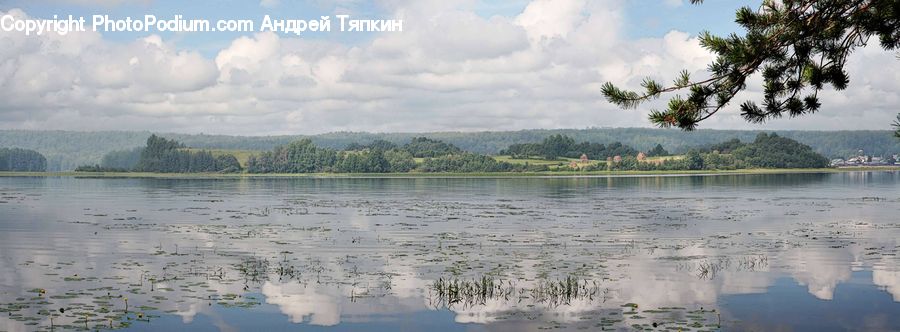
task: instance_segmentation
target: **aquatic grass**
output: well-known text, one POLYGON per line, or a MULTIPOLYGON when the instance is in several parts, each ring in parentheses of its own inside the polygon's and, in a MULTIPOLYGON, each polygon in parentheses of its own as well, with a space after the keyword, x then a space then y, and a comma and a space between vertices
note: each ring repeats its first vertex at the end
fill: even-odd
POLYGON ((706 261, 699 263, 697 268, 698 274, 698 278, 703 279, 714 279, 718 273, 727 267, 729 260, 721 259, 713 262, 706 261))
POLYGON ((766 268, 768 265, 768 257, 764 255, 757 255, 755 256, 745 256, 737 258, 737 267, 739 270, 754 271, 758 269, 766 268))
POLYGON ((536 303, 544 303, 552 306, 569 305, 572 300, 579 299, 593 300, 602 292, 597 282, 570 276, 556 280, 539 280, 534 287, 518 287, 512 279, 501 280, 488 275, 484 275, 479 278, 469 279, 463 279, 455 277, 446 278, 440 277, 431 284, 431 288, 437 296, 437 303, 450 307, 459 304, 466 308, 479 304, 485 304, 488 299, 498 299, 509 300, 513 298, 520 300, 527 299, 536 303))

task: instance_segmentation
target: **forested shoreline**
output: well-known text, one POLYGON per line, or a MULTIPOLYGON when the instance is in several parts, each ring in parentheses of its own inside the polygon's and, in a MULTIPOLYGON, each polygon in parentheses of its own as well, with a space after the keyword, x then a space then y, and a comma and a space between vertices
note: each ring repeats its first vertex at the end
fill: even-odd
MULTIPOLYGON (((198 134, 155 133, 159 136, 178 141, 194 149, 218 150, 270 151, 276 148, 307 137, 317 146, 337 150, 352 150, 354 144, 367 145, 380 141, 400 146, 410 142, 413 137, 426 137, 451 144, 464 151, 480 154, 495 155, 515 144, 539 143, 551 135, 564 135, 578 142, 588 142, 609 145, 616 141, 645 153, 659 144, 672 154, 684 154, 691 150, 726 141, 735 138, 745 142, 752 141, 762 131, 703 129, 688 133, 676 130, 645 128, 593 128, 589 129, 541 129, 510 131, 478 132, 388 133, 340 132, 312 135, 256 136, 237 136, 198 134)), ((0 147, 15 147, 37 151, 47 158, 47 171, 59 171, 72 170, 81 165, 111 164, 105 158, 124 160, 129 158, 133 164, 139 156, 133 153, 129 155, 123 151, 139 149, 153 133, 146 131, 108 131, 92 132, 13 130, 0 130, 0 147), (118 156, 111 156, 112 151, 123 152, 118 156)), ((864 150, 867 155, 881 156, 900 153, 900 143, 889 130, 831 131, 802 131, 778 130, 777 134, 810 146, 817 152, 829 158, 844 158, 854 155, 859 150, 864 150)))
POLYGON ((208 151, 190 151, 182 143, 157 136, 152 134, 147 140, 146 146, 139 150, 112 152, 112 156, 104 156, 104 161, 120 163, 124 162, 115 158, 122 156, 127 159, 132 158, 131 154, 139 153, 139 157, 134 165, 121 164, 87 165, 78 167, 75 171, 92 172, 126 172, 130 171, 139 172, 178 173, 234 173, 242 171, 242 167, 233 155, 224 155, 214 156, 208 151))
POLYGON ((212 173, 289 174, 334 173, 491 173, 514 172, 603 171, 646 171, 729 170, 759 168, 828 168, 829 160, 806 145, 774 133, 761 133, 751 142, 732 139, 691 150, 682 155, 672 155, 660 143, 645 152, 619 142, 607 144, 579 141, 565 135, 551 135, 539 143, 513 144, 496 156, 467 152, 452 144, 425 137, 415 137, 403 145, 377 140, 366 144, 354 143, 341 150, 317 146, 311 139, 301 139, 268 151, 261 151, 249 155, 243 164, 227 150, 214 151, 191 148, 175 140, 151 135, 143 148, 111 152, 103 158, 104 164, 80 166, 77 171, 90 172, 212 173))
POLYGON ((0 171, 40 172, 46 171, 47 165, 47 159, 41 154, 32 150, 17 148, 0 148, 0 171))

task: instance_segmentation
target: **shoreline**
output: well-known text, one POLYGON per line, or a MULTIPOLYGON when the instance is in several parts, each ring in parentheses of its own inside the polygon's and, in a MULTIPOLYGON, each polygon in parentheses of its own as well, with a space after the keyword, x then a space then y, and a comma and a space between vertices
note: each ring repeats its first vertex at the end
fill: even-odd
POLYGON ((764 169, 673 171, 632 171, 548 172, 525 172, 519 173, 509 172, 469 173, 296 173, 251 174, 247 173, 157 173, 133 172, 0 172, 0 177, 63 177, 86 178, 149 178, 172 179, 232 179, 255 178, 576 178, 599 177, 631 177, 654 176, 703 176, 728 175, 783 174, 841 173, 852 172, 893 172, 900 171, 900 166, 888 166, 884 167, 852 167, 801 169, 764 169))

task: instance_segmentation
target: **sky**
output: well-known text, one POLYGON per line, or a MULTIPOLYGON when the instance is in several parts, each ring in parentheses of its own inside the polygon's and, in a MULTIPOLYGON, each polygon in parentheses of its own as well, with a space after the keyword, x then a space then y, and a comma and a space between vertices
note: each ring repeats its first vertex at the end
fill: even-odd
MULTIPOLYGON (((605 101, 599 89, 607 81, 635 89, 646 76, 669 83, 684 68, 696 78, 707 77, 706 66, 713 58, 695 38, 703 30, 716 34, 743 33, 733 21, 736 8, 758 5, 758 1, 707 1, 698 7, 683 0, 385 0, 235 1, 76 0, 0 1, 0 15, 11 15, 19 19, 104 14, 114 18, 152 14, 164 20, 179 14, 186 18, 262 20, 265 15, 286 19, 309 19, 332 16, 332 31, 295 34, 267 32, 84 32, 35 36, 13 31, 0 31, 0 129, 125 130, 248 135, 310 134, 340 131, 398 132, 512 130, 541 128, 652 127, 646 116, 650 109, 663 107, 663 100, 625 111, 605 101), (403 32, 340 32, 334 17, 340 13, 359 19, 403 20, 403 32)), ((738 106, 742 100, 760 100, 760 79, 756 76, 730 106, 700 126, 713 129, 888 130, 898 111, 900 72, 897 68, 897 53, 883 51, 876 41, 852 54, 847 65, 851 80, 849 89, 837 93, 828 87, 820 96, 824 107, 817 114, 750 125, 739 116, 738 106)))

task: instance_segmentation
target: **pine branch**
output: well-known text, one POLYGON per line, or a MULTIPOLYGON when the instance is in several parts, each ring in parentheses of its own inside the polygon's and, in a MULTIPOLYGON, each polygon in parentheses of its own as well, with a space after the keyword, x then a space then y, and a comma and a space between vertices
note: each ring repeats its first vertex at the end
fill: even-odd
MULTIPOLYGON (((885 50, 892 50, 900 44, 900 2, 888 0, 765 0, 756 11, 745 7, 736 12, 736 22, 747 30, 744 36, 733 35, 720 37, 704 32, 699 37, 701 46, 715 54, 717 59, 709 65, 710 78, 692 83, 688 71, 681 71, 670 87, 646 77, 641 84, 643 92, 624 90, 610 83, 603 84, 602 92, 608 101, 625 109, 636 109, 643 103, 670 92, 687 91, 684 95, 677 95, 671 98, 665 111, 652 110, 649 115, 651 122, 662 127, 677 127, 689 131, 728 105, 738 93, 745 89, 746 78, 762 70, 764 81, 764 95, 761 106, 752 101, 746 101, 740 104, 741 115, 749 122, 758 123, 787 114, 794 117, 816 112, 821 106, 817 93, 828 85, 837 90, 844 90, 849 83, 849 76, 844 70, 848 55, 855 49, 866 45, 870 36, 877 36, 885 50)), ((691 0, 696 5, 703 0, 691 0)))

